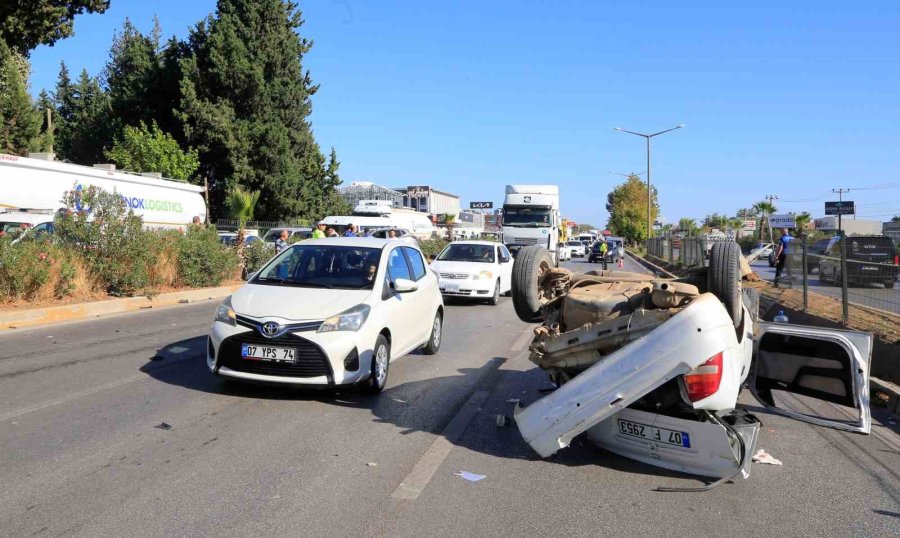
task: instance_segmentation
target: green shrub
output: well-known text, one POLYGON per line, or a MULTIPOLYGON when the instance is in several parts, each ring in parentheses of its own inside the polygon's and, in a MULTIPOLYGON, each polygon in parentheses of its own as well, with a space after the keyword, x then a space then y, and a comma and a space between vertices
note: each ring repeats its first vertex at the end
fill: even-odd
POLYGON ((142 229, 142 219, 134 214, 120 195, 91 186, 84 190, 68 192, 63 199, 68 211, 57 215, 55 226, 57 240, 61 246, 81 253, 90 272, 109 294, 117 296, 132 295, 148 286, 150 269, 154 262, 152 250, 147 248, 146 232, 142 229))
POLYGON ((12 244, 12 238, 2 237, 0 241, 0 301, 8 301, 20 299, 32 300, 37 296, 50 277, 51 265, 56 262, 49 250, 49 243, 42 241, 24 241, 18 244, 12 244))
POLYGON ((178 282, 183 285, 194 287, 216 286, 233 274, 239 264, 236 252, 232 249, 220 243, 215 229, 191 226, 180 239, 178 245, 178 282))
POLYGON ((255 241, 245 246, 244 253, 247 273, 252 273, 257 271, 276 254, 274 246, 268 246, 262 241, 255 241))
POLYGON ((434 259, 449 243, 444 238, 433 238, 419 242, 420 248, 425 256, 430 259, 434 259))

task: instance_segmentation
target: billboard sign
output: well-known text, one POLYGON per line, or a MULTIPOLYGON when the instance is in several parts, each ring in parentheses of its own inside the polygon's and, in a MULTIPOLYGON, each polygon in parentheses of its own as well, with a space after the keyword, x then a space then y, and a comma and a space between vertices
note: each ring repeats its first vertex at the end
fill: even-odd
POLYGON ((757 221, 755 220, 749 219, 751 220, 744 220, 742 226, 742 230, 745 231, 755 231, 757 227, 757 221))
POLYGON ((825 202, 825 215, 851 215, 855 214, 855 205, 853 201, 839 201, 835 202, 825 202))
POLYGON ((771 228, 795 228, 796 226, 794 218, 794 214, 784 214, 778 215, 774 214, 769 216, 769 221, 771 228))
POLYGON ((492 209, 493 207, 493 203, 491 202, 470 202, 470 209, 492 209))

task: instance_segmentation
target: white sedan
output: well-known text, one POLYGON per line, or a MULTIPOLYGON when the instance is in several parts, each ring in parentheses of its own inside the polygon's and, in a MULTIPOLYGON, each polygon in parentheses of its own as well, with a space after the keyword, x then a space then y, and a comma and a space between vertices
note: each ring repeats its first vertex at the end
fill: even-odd
POLYGON ((456 296, 486 299, 493 305, 499 304, 500 295, 510 291, 512 278, 513 258, 505 246, 499 243, 484 241, 461 241, 448 244, 430 266, 438 274, 441 293, 448 296, 456 296))
POLYGON ((569 251, 572 257, 584 257, 586 254, 586 250, 585 246, 581 241, 573 240, 568 240, 565 246, 569 251))
POLYGON ((207 363, 213 373, 230 379, 281 384, 320 386, 359 384, 371 394, 385 389, 390 361, 420 348, 427 354, 435 354, 441 345, 443 304, 436 277, 427 267, 419 249, 397 240, 366 238, 332 238, 306 241, 288 247, 249 278, 248 283, 219 305, 209 333, 207 363))

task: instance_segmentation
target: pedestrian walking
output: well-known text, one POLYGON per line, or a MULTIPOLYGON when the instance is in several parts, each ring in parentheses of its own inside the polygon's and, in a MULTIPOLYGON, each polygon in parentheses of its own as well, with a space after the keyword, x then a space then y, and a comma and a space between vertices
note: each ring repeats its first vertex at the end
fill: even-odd
MULTIPOLYGON (((776 260, 776 272, 774 282, 775 288, 779 287, 779 282, 782 272, 785 268, 786 261, 791 248, 790 244, 793 239, 787 227, 782 230, 782 235, 778 242, 778 246, 775 254, 776 260)), ((790 266, 788 263, 787 268, 787 272, 788 276, 791 276, 790 266)))
POLYGON ((316 230, 312 231, 311 238, 314 239, 322 239, 326 237, 325 230, 326 224, 323 222, 318 222, 316 230))
POLYGON ((286 229, 281 231, 278 238, 276 239, 275 244, 276 254, 284 250, 288 245, 289 232, 286 229))

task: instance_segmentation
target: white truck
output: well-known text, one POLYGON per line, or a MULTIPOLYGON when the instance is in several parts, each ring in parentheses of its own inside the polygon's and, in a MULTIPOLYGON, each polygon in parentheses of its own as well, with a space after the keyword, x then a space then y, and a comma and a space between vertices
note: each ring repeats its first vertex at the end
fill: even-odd
POLYGON ((51 231, 55 212, 63 206, 62 198, 69 191, 79 191, 91 186, 117 192, 134 212, 143 218, 144 226, 151 228, 186 228, 195 216, 205 221, 206 207, 202 194, 204 188, 190 184, 120 171, 76 165, 49 160, 20 157, 0 153, 0 229, 12 235, 33 228, 35 233, 51 231))
POLYGON ((560 229, 561 223, 558 185, 506 185, 502 219, 502 241, 515 256, 518 250, 526 246, 541 246, 547 248, 552 255, 554 264, 558 265, 560 258, 560 229))

